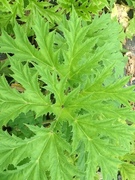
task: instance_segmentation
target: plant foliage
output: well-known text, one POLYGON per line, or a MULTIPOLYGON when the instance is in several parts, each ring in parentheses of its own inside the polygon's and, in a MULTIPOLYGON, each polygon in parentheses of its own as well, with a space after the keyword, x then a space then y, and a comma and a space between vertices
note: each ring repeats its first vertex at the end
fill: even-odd
POLYGON ((98 170, 100 169, 104 180, 112 179, 116 180, 118 171, 121 171, 123 179, 133 180, 134 166, 130 164, 131 153, 134 155, 133 143, 135 130, 134 125, 129 126, 127 120, 134 124, 134 112, 129 102, 134 101, 135 97, 134 91, 134 87, 125 87, 130 77, 126 77, 122 74, 125 61, 121 53, 121 42, 124 38, 121 26, 115 20, 111 20, 110 15, 104 14, 97 16, 90 22, 84 21, 83 17, 79 17, 75 10, 72 6, 72 12, 68 19, 63 15, 62 20, 55 30, 51 29, 52 25, 40 14, 37 7, 33 14, 34 23, 30 24, 35 38, 35 45, 32 45, 27 36, 24 32, 24 28, 16 22, 13 29, 13 37, 3 29, 0 39, 0 52, 9 54, 8 57, 10 65, 11 75, 13 81, 18 83, 24 89, 21 93, 16 89, 11 87, 4 75, 0 76, 0 124, 1 128, 0 133, 0 180, 22 180, 26 179, 31 180, 67 180, 76 179, 85 180, 95 180, 98 170), (1 129, 7 124, 14 128, 11 134, 1 129))

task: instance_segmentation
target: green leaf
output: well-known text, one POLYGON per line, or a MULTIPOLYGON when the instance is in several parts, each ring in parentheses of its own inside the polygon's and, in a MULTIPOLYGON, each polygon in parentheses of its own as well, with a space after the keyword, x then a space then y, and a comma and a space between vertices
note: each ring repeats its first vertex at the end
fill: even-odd
POLYGON ((4 77, 1 77, 0 82, 0 91, 1 95, 0 100, 1 107, 0 109, 2 113, 0 113, 1 121, 2 124, 6 122, 7 122, 7 120, 16 118, 21 112, 28 112, 29 110, 33 110, 35 111, 37 116, 43 115, 43 114, 48 112, 49 110, 50 112, 51 103, 49 95, 44 96, 41 92, 39 88, 38 80, 37 76, 37 72, 33 71, 30 68, 29 69, 27 64, 23 66, 18 62, 12 61, 11 64, 12 65, 11 68, 15 74, 11 76, 13 76, 17 82, 21 83, 25 89, 24 93, 21 94, 14 89, 11 88, 8 84, 4 77))
POLYGON ((35 11, 39 13, 41 15, 47 19, 47 21, 52 23, 57 22, 57 23, 61 20, 61 16, 59 12, 58 13, 59 9, 59 5, 54 4, 56 5, 55 6, 50 2, 46 2, 33 0, 34 1, 29 1, 29 5, 28 3, 26 10, 28 10, 32 11, 32 15, 33 13, 34 15, 35 11))
MULTIPOLYGON (((82 19, 78 19, 75 11, 74 9, 71 18, 71 19, 68 24, 66 19, 65 22, 64 20, 65 26, 64 28, 62 27, 63 32, 68 46, 67 51, 64 52, 63 55, 65 62, 64 62, 67 67, 70 74, 69 73, 69 78, 72 78, 73 70, 74 72, 77 68, 78 70, 78 65, 80 62, 80 61, 84 60, 85 55, 93 48, 96 43, 97 40, 95 38, 89 39, 86 40, 85 38, 86 34, 89 29, 89 26, 86 26, 82 27, 81 20, 82 19)), ((79 67, 80 69, 80 64, 79 67)))
POLYGON ((121 147, 116 146, 115 144, 111 145, 112 144, 108 142, 107 139, 103 139, 95 138, 99 132, 98 131, 98 127, 95 126, 95 128, 90 125, 90 120, 89 120, 86 125, 83 118, 83 122, 79 120, 76 119, 76 120, 73 127, 74 136, 73 137, 73 148, 75 148, 75 150, 78 146, 78 143, 84 142, 85 144, 85 150, 88 154, 87 159, 86 165, 87 163, 86 172, 86 179, 92 175, 92 178, 96 173, 96 171, 95 170, 97 166, 101 167, 101 170, 103 170, 102 175, 103 173, 103 178, 106 179, 110 178, 111 179, 116 177, 117 175, 117 171, 118 167, 121 162, 115 157, 120 155, 122 155, 127 151, 123 151, 121 147), (107 176, 106 172, 109 172, 109 176, 107 176))
POLYGON ((103 1, 99 0, 92 0, 90 4, 90 8, 92 13, 96 13, 95 14, 102 10, 102 8, 105 8, 103 7, 108 6, 108 1, 106 0, 101 0, 103 1))
POLYGON ((124 163, 120 166, 120 170, 122 177, 123 180, 130 179, 128 180, 132 179, 130 180, 134 179, 135 171, 135 166, 133 164, 127 163, 126 162, 124 163))
POLYGON ((23 30, 16 22, 14 30, 16 32, 15 34, 16 36, 14 40, 11 36, 9 36, 3 29, 2 34, 3 34, 0 38, 0 42, 1 50, 2 52, 11 53, 15 53, 20 59, 24 60, 27 59, 25 60, 30 60, 35 59, 37 54, 38 54, 38 51, 33 47, 35 46, 31 46, 30 42, 29 42, 27 37, 23 32, 23 30))
POLYGON ((59 179, 72 179, 72 178, 76 173, 77 172, 73 165, 69 162, 68 161, 65 152, 70 152, 71 148, 69 144, 50 129, 40 128, 33 126, 28 126, 28 128, 36 134, 36 135, 29 139, 22 140, 14 136, 11 136, 6 133, 6 134, 1 132, 0 136, 0 140, 4 138, 4 141, 2 143, 2 148, 0 149, 1 159, 1 164, 3 169, 6 168, 5 172, 1 173, 1 178, 4 179, 6 178, 10 180, 11 179, 16 179, 20 176, 20 179, 26 179, 30 178, 34 179, 39 178, 43 179, 45 174, 45 179, 47 179, 46 176, 48 170, 50 170, 50 176, 52 180, 59 179), (30 161, 23 165, 18 166, 18 162, 19 162, 27 157, 30 158, 30 161), (9 164, 13 164, 17 169, 18 170, 8 170, 7 168, 9 164), (13 156, 20 151, 20 155, 18 156, 13 156), (35 152, 35 147, 37 146, 38 143, 38 147, 35 152), (10 146, 8 146, 9 141, 10 142, 10 146))
POLYGON ((36 39, 41 52, 43 59, 44 57, 44 62, 45 62, 51 66, 53 70, 54 69, 56 68, 58 63, 57 61, 58 59, 57 52, 55 52, 54 47, 54 32, 49 32, 49 23, 45 23, 43 18, 41 18, 37 13, 35 20, 35 26, 34 24, 33 29, 36 35, 36 39))
POLYGON ((121 53, 121 45, 122 35, 120 25, 111 19, 109 15, 104 14, 99 17, 96 16, 92 21, 87 22, 78 17, 74 8, 68 19, 64 17, 59 26, 50 31, 50 24, 34 10, 33 16, 35 21, 32 27, 36 42, 35 48, 30 42, 24 32, 24 28, 16 23, 14 30, 14 37, 9 36, 4 30, 0 38, 0 51, 14 54, 10 59, 11 76, 13 81, 19 83, 25 90, 20 93, 16 89, 12 89, 4 76, 0 77, 0 117, 1 127, 11 121, 17 119, 20 124, 29 122, 34 125, 24 125, 32 132, 29 138, 21 139, 13 135, 11 136, 6 132, 0 131, 0 154, 1 162, 0 175, 1 179, 16 179, 14 180, 23 179, 52 179, 65 180, 78 178, 87 180, 91 179, 94 180, 98 169, 100 168, 104 180, 112 179, 116 179, 118 171, 123 163, 123 157, 127 154, 131 154, 132 145, 134 138, 134 124, 129 127, 128 120, 134 123, 134 115, 135 115, 129 102, 135 100, 134 86, 126 87, 129 77, 122 78, 117 67, 124 59, 121 53), (36 125, 34 122, 38 116, 50 120, 48 125, 44 124, 36 125), (30 121, 31 117, 27 116, 29 112, 33 112, 36 117, 30 121), (19 118, 23 112, 28 120, 19 118))

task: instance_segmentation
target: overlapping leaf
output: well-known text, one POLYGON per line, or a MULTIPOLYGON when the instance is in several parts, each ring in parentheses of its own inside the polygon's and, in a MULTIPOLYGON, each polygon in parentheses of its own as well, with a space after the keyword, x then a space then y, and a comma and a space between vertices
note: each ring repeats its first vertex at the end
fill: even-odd
POLYGON ((52 180, 59 179, 70 179, 75 175, 77 171, 76 170, 72 164, 68 162, 67 158, 63 151, 70 152, 70 147, 68 143, 61 138, 55 133, 50 129, 40 128, 39 128, 32 126, 28 127, 36 134, 35 136, 29 139, 22 140, 16 137, 12 137, 6 133, 7 134, 3 133, 0 134, 0 139, 3 141, 2 145, 1 143, 2 147, 0 150, 1 162, 1 167, 2 169, 6 169, 5 173, 0 173, 1 177, 2 180, 6 179, 13 179, 17 180, 18 178, 23 179, 34 179, 38 178, 43 179, 47 179, 46 176, 47 171, 50 170, 50 176, 52 180), (29 162, 23 165, 19 165, 17 164, 26 157, 30 158, 29 162), (13 164, 17 169, 18 170, 13 170, 11 171, 7 169, 9 164, 13 164), (38 149, 37 147, 35 151, 35 148, 38 144, 38 149), (18 151, 20 152, 18 156, 18 151), (10 141, 10 145, 9 147, 9 143, 10 141))
POLYGON ((25 88, 24 93, 20 94, 17 90, 11 88, 4 77, 1 77, 0 92, 1 96, 0 97, 0 102, 1 106, 0 108, 1 112, 0 115, 1 119, 1 123, 6 122, 11 119, 13 119, 19 115, 19 113, 24 112, 26 112, 30 110, 34 110, 36 112, 37 116, 42 115, 47 112, 50 111, 51 103, 49 96, 44 96, 40 91, 38 82, 37 73, 29 68, 28 69, 28 65, 22 66, 21 63, 13 61, 11 62, 12 66, 12 69, 15 74, 13 76, 17 82, 22 84, 24 88, 25 88))

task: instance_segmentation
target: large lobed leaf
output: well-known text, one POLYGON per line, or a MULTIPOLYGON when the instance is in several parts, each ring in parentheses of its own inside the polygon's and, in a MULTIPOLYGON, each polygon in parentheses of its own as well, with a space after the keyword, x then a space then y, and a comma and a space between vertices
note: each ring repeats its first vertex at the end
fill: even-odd
POLYGON ((53 121, 46 127, 27 126, 35 135, 30 138, 21 139, 15 136, 0 131, 0 153, 1 163, 0 176, 2 180, 7 179, 31 179, 35 179, 68 180, 74 177, 89 180, 93 180, 96 173, 97 168, 101 168, 102 175, 104 180, 112 179, 116 179, 118 169, 122 163, 121 157, 130 151, 131 146, 130 144, 133 139, 134 128, 127 125, 126 120, 130 120, 134 122, 134 113, 128 101, 135 100, 134 87, 124 87, 128 81, 128 78, 120 78, 118 71, 113 71, 119 63, 117 61, 123 60, 121 53, 120 39, 116 39, 120 32, 119 24, 113 22, 108 15, 104 15, 99 18, 96 17, 90 25, 80 19, 74 9, 69 20, 64 19, 56 32, 50 32, 49 26, 39 14, 35 17, 35 23, 32 27, 36 36, 37 48, 31 45, 27 37, 23 33, 22 27, 16 24, 14 30, 15 38, 10 37, 4 30, 0 39, 0 52, 13 53, 12 59, 10 56, 10 62, 12 74, 11 75, 13 79, 22 85, 24 92, 20 93, 16 90, 11 88, 4 76, 0 77, 0 123, 1 127, 11 119, 13 120, 22 112, 26 113, 31 110, 35 112, 36 116, 43 116, 51 112, 54 116, 53 121), (113 41, 111 47, 106 37, 106 32, 111 39, 111 27, 115 25, 116 27, 113 33, 113 41), (113 49, 117 44, 117 52, 113 49), (74 161, 74 155, 79 157, 74 161), (68 131, 68 137, 64 134, 68 131), (98 27, 99 20, 101 27, 98 27), (116 76, 112 79, 116 72, 116 76), (123 103, 123 108, 120 107, 123 103), (14 166, 11 169, 10 165, 14 166))

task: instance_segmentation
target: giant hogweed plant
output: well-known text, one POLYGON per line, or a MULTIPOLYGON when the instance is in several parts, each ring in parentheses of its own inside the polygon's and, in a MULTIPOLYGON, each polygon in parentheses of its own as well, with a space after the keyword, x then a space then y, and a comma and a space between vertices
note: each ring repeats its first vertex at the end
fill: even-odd
POLYGON ((0 132, 0 180, 50 180, 69 180, 73 179, 84 180, 93 180, 97 178, 97 171, 100 170, 104 180, 112 179, 116 180, 118 171, 120 171, 123 179, 133 179, 134 175, 134 165, 130 163, 134 156, 134 148, 133 144, 134 136, 134 118, 135 114, 129 102, 135 100, 134 87, 126 87, 129 78, 123 76, 123 69, 124 59, 121 53, 121 42, 123 38, 121 27, 118 23, 111 19, 110 15, 104 14, 100 17, 96 17, 91 23, 86 22, 77 16, 74 9, 68 21, 64 16, 63 20, 55 30, 51 31, 48 23, 36 12, 32 28, 35 34, 35 46, 30 43, 21 26, 15 23, 14 32, 15 36, 11 37, 4 29, 0 38, 0 52, 8 53, 13 56, 8 56, 10 63, 11 74, 12 80, 18 83, 24 89, 21 93, 16 89, 12 88, 4 76, 0 76, 0 124, 1 128, 0 132), (25 127, 24 134, 20 136, 14 132, 10 133, 2 130, 2 127, 9 123, 15 122, 19 124, 20 130, 25 127), (131 125, 129 127, 127 120, 131 125))

